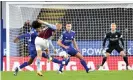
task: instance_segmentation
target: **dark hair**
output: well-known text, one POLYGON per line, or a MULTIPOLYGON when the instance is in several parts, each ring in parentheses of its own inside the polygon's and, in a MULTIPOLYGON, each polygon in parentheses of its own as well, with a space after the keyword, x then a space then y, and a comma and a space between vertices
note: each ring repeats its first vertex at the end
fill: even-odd
POLYGON ((66 24, 71 24, 71 22, 66 22, 66 24))
POLYGON ((62 24, 62 22, 57 22, 58 24, 62 24))
POLYGON ((43 25, 37 21, 33 21, 32 24, 32 26, 34 29, 39 28, 43 25))

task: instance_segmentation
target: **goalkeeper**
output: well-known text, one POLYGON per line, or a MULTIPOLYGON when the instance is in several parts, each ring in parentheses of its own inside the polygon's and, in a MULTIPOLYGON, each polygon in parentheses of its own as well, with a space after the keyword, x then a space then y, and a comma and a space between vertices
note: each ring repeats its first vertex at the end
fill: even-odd
MULTIPOLYGON (((34 60, 37 55, 37 54, 34 41, 35 41, 35 39, 38 34, 38 32, 42 29, 40 28, 32 28, 29 33, 23 34, 17 37, 14 41, 15 43, 22 39, 26 37, 29 38, 28 43, 28 48, 30 57, 29 61, 25 62, 18 67, 15 68, 14 76, 15 75, 16 76, 19 70, 20 69, 21 69, 27 66, 32 64, 34 60)), ((63 62, 58 60, 59 59, 52 58, 52 60, 53 62, 61 64, 63 62)), ((36 26, 40 25, 41 27, 40 23, 39 25, 37 21, 33 21, 32 26, 36 26)), ((55 54, 56 52, 52 44, 51 40, 49 40, 49 43, 54 51, 55 54)), ((42 57, 47 58, 48 58, 48 54, 47 56, 43 51, 42 56, 42 57)))
POLYGON ((109 41, 108 49, 106 50, 106 54, 103 58, 102 63, 99 67, 99 70, 104 68, 102 67, 106 61, 108 56, 110 56, 111 52, 115 49, 119 54, 120 52, 120 54, 123 58, 124 62, 125 60, 126 65, 126 69, 130 68, 129 67, 128 64, 129 66, 128 62, 128 58, 124 51, 124 43, 122 38, 122 34, 120 32, 116 31, 116 27, 117 28, 115 23, 112 23, 111 26, 111 32, 108 32, 105 37, 103 43, 103 50, 105 47, 106 40, 110 40, 109 41), (121 45, 120 43, 121 41, 121 45))

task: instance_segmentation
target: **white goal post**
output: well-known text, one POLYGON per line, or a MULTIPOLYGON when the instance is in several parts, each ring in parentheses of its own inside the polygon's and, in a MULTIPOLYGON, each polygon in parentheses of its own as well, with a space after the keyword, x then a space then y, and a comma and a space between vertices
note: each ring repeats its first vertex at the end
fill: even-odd
MULTIPOLYGON (((19 50, 17 44, 13 43, 13 39, 20 34, 17 32, 21 31, 19 30, 23 25, 23 24, 26 20, 30 20, 31 22, 37 18, 42 8, 45 9, 65 9, 78 10, 79 8, 79 12, 82 12, 82 9, 99 9, 103 9, 103 13, 104 11, 104 9, 110 8, 114 9, 115 8, 121 8, 126 10, 127 9, 133 9, 133 3, 127 2, 6 2, 6 71, 11 71, 11 66, 10 68, 11 62, 11 53, 17 54, 14 56, 17 56, 18 50, 19 50), (14 29, 15 27, 15 31, 14 29), (18 27, 18 31, 17 29, 18 27)), ((84 40, 84 42, 79 42, 79 47, 90 45, 85 43, 93 43, 92 48, 98 46, 102 46, 98 43, 99 44, 95 44, 94 40, 98 40, 96 41, 102 40, 104 35, 102 35, 104 33, 108 31, 109 29, 109 27, 105 27, 105 32, 100 32, 102 33, 100 36, 99 33, 100 33, 99 29, 95 29, 95 27, 93 27, 98 25, 98 28, 100 28, 99 26, 101 22, 99 20, 97 25, 96 22, 97 22, 95 18, 93 18, 89 15, 91 17, 89 17, 92 23, 93 24, 94 22, 94 25, 93 25, 89 24, 89 19, 87 20, 88 22, 82 22, 82 20, 80 20, 82 25, 83 25, 79 28, 74 27, 75 30, 77 34, 78 38, 76 37, 80 41, 84 40), (85 25, 90 26, 94 26, 87 29, 93 30, 92 31, 92 32, 90 31, 92 33, 88 33, 90 32, 86 30, 85 31, 82 29, 80 31, 80 28, 84 28, 82 27, 85 25), (83 37, 82 38, 83 31, 85 34, 89 34, 93 37, 88 37, 92 39, 87 39, 88 35, 83 37), (92 42, 85 42, 85 40, 91 41, 92 40, 92 42), (79 34, 77 33, 78 31, 79 33, 79 34), (96 34, 93 34, 94 33, 96 34)), ((120 27, 117 27, 122 31, 123 35, 125 30, 126 33, 126 30, 124 28, 120 29, 120 27)), ((131 38, 130 41, 133 41, 133 39, 132 37, 128 37, 131 38)), ((85 18, 82 14, 83 19, 87 18, 86 17, 85 15, 85 18)), ((105 26, 109 24, 105 20, 105 23, 107 23, 105 26)), ((82 49, 82 52, 86 50, 87 49, 82 49)), ((95 15, 99 15, 98 13, 94 14, 95 15)), ((118 22, 117 20, 118 24, 120 24, 119 20, 118 22)), ((130 36, 131 34, 133 35, 132 33, 130 31, 130 36)), ((114 19, 110 19, 113 21, 113 20, 115 21, 114 19)), ((84 14, 87 15, 87 12, 84 14)), ((75 14, 74 10, 73 13, 74 14, 75 14)), ((129 24, 132 25, 133 27, 133 24, 129 24)), ((93 11, 94 10, 90 11, 93 12, 93 11)), ((126 14, 126 13, 127 12, 123 13, 126 14)), ((101 20, 101 18, 98 19, 101 20)), ((133 21, 133 16, 132 19, 133 21)), ((131 28, 132 29, 133 31, 133 28, 131 28)), ((94 56, 96 55, 91 55, 94 56)), ((74 21, 73 23, 75 23, 74 21)), ((122 14, 122 11, 121 12, 122 14)), ((117 15, 117 12, 116 13, 117 15)), ((93 16, 93 13, 92 14, 93 16)), ((52 24, 52 21, 51 22, 52 24)))

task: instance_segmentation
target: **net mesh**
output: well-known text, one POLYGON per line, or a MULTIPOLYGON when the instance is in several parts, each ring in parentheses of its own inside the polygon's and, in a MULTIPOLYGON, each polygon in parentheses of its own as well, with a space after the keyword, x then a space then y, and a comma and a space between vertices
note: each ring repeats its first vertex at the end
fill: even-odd
MULTIPOLYGON (((31 26, 30 25, 25 27, 23 27, 24 22, 28 20, 31 22, 36 19, 40 19, 50 23, 53 24, 57 22, 62 22, 63 24, 63 29, 62 31, 57 33, 53 40, 54 46, 58 51, 59 47, 56 43, 56 42, 61 34, 61 33, 65 28, 65 23, 67 22, 71 22, 72 24, 72 30, 76 31, 76 35, 75 37, 77 41, 77 43, 82 54, 88 62, 89 61, 94 61, 92 62, 96 64, 94 65, 100 64, 102 59, 102 55, 100 51, 102 47, 102 43, 105 33, 106 33, 111 30, 110 29, 111 23, 116 23, 117 26, 119 31, 123 33, 124 38, 125 48, 128 53, 129 56, 133 55, 133 32, 132 34, 133 28, 133 4, 89 4, 81 5, 71 4, 57 5, 59 4, 53 5, 55 4, 47 5, 39 5, 39 9, 37 5, 24 5, 28 7, 22 7, 16 4, 17 5, 11 5, 9 6, 10 10, 9 9, 10 14, 9 15, 10 35, 10 56, 27 56, 28 54, 28 50, 27 45, 26 38, 18 43, 18 44, 13 43, 13 39, 17 36, 24 33, 28 32, 31 28, 31 26)), ((114 63, 119 54, 115 51, 113 51, 112 55, 116 57, 116 58, 110 58, 109 60, 109 64, 110 62, 114 63)), ((110 64, 112 66, 116 66, 117 68, 117 62, 114 64, 110 64)), ((23 57, 23 61, 27 61, 27 58, 23 57)), ((76 61, 79 60, 75 58, 71 59, 76 61)), ((53 53, 51 50, 51 55, 53 55, 53 53)), ((119 58, 120 61, 123 58, 119 58)), ((83 69, 82 67, 79 69, 83 69)), ((113 69, 115 68, 111 68, 109 69, 113 69)), ((19 58, 15 59, 18 60, 19 58)), ((55 55, 58 56, 58 54, 55 55)), ((13 58, 10 59, 13 60, 13 58)))

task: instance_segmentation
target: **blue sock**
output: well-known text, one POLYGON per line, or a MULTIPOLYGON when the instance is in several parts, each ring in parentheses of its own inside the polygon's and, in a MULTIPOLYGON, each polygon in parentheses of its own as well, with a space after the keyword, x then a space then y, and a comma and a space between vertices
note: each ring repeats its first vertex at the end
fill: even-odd
POLYGON ((62 72, 62 69, 66 61, 65 60, 64 58, 61 62, 61 64, 59 70, 60 71, 62 72))
POLYGON ((66 60, 65 66, 66 64, 67 66, 70 60, 70 58, 69 56, 66 60))
POLYGON ((49 58, 47 57, 49 56, 44 53, 42 53, 42 57, 47 58, 49 58))
POLYGON ((46 55, 49 60, 51 56, 50 55, 50 54, 44 54, 46 55))
POLYGON ((21 69, 25 67, 28 66, 28 62, 25 62, 18 67, 21 69))
POLYGON ((61 64, 59 70, 60 71, 62 72, 62 67, 63 69, 64 64, 61 64))
POLYGON ((82 64, 86 71, 90 70, 89 69, 87 66, 86 62, 84 60, 80 60, 81 65, 82 64))
POLYGON ((59 60, 55 58, 52 58, 52 62, 60 64, 62 64, 62 61, 59 60))
POLYGON ((37 71, 40 71, 40 59, 37 59, 37 71))

